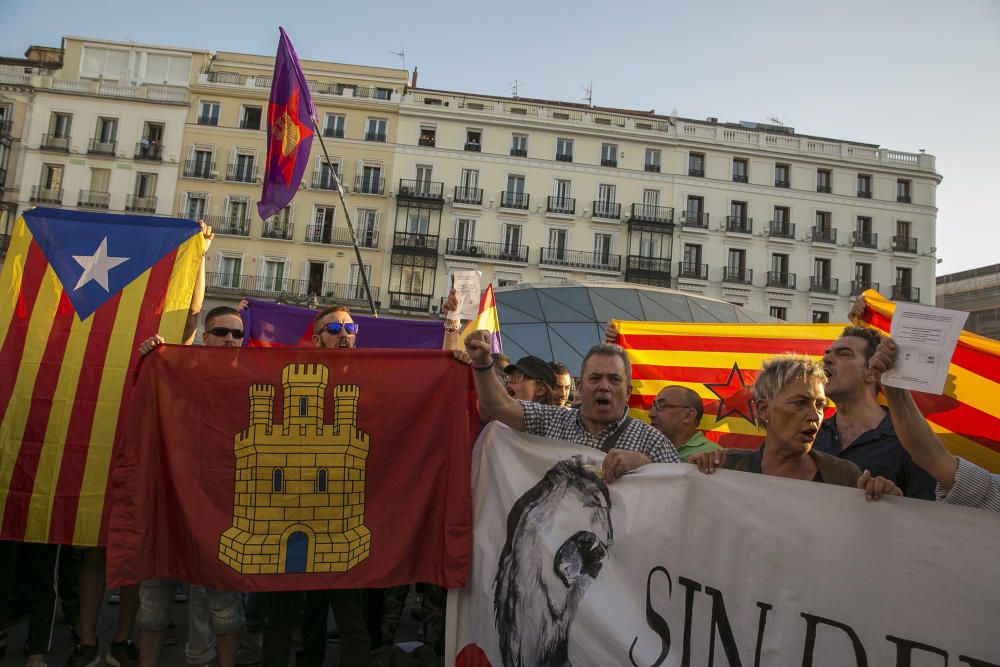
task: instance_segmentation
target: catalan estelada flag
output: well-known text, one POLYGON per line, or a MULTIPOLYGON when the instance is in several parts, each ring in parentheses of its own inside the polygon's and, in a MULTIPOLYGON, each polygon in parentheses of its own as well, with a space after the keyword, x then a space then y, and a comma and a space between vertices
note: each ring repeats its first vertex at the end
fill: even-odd
POLYGON ((465 339, 471 332, 478 330, 488 330, 492 335, 492 353, 502 353, 502 342, 500 334, 500 326, 497 308, 492 284, 490 284, 481 296, 479 311, 476 318, 469 321, 460 335, 460 340, 463 344, 465 339))
MULTIPOLYGON (((682 385, 701 395, 705 412, 700 425, 707 437, 726 447, 757 448, 763 440, 763 430, 756 428, 750 389, 765 359, 789 353, 821 358, 828 346, 841 335, 844 324, 722 324, 613 321, 619 332, 618 342, 627 350, 633 368, 633 392, 629 401, 631 415, 648 421, 648 411, 655 396, 666 385, 682 385)), ((914 392, 915 399, 934 429, 952 452, 993 471, 1000 471, 1000 420, 996 417, 1000 392, 1000 344, 962 333, 966 346, 956 350, 944 397, 914 392), (980 342, 976 349, 967 345, 974 337, 980 342)), ((888 320, 874 318, 888 330, 888 320)))
POLYGON ((181 340, 204 247, 203 235, 194 220, 174 219, 35 208, 16 220, 0 281, 0 539, 93 546, 102 543, 102 528, 108 507, 105 501, 112 452, 131 393, 128 375, 137 362, 139 342, 156 333, 173 343, 181 340))
POLYGON ((283 28, 279 28, 280 35, 272 81, 268 113, 268 130, 267 159, 261 199, 258 203, 258 211, 262 219, 267 219, 289 203, 297 191, 308 162, 314 131, 313 119, 316 114, 307 81, 304 76, 294 49, 283 28))

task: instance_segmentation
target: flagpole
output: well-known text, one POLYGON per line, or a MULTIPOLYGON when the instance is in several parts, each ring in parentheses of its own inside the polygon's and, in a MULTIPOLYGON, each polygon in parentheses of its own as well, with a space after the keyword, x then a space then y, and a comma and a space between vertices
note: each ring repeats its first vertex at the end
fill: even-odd
POLYGON ((313 124, 315 135, 319 142, 327 165, 334 180, 341 204, 345 213, 345 219, 351 235, 352 243, 357 260, 362 281, 373 316, 377 318, 378 314, 372 294, 367 275, 360 251, 355 231, 347 204, 343 187, 337 172, 334 168, 325 145, 316 117, 312 115, 311 119, 313 124))

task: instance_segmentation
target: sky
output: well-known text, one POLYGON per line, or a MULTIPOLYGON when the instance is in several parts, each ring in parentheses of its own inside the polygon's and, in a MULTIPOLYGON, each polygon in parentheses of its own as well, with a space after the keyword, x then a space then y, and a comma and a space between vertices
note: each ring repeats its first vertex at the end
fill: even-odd
POLYGON ((677 114, 689 118, 717 117, 724 122, 779 120, 802 133, 879 145, 894 150, 932 153, 943 180, 937 191, 937 275, 1000 262, 1000 206, 992 200, 1000 170, 1000 132, 995 124, 1000 106, 1000 3, 995 0, 844 0, 822 3, 807 0, 595 2, 589 0, 366 2, 172 0, 163 3, 146 0, 0 0, 0 54, 20 57, 29 44, 58 46, 64 35, 271 55, 276 50, 278 25, 284 26, 301 58, 387 67, 404 66, 419 67, 419 86, 504 96, 511 94, 516 80, 518 95, 582 103, 590 86, 594 104, 677 114))

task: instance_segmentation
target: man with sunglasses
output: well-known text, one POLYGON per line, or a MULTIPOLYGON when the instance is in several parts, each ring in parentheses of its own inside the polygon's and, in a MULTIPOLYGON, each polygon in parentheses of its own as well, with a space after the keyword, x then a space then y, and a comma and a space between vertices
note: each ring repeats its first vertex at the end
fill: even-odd
POLYGON ((649 409, 650 424, 666 436, 674 445, 681 460, 686 462, 690 456, 696 453, 720 449, 719 445, 711 441, 698 429, 703 413, 703 404, 699 395, 691 389, 681 386, 667 386, 660 390, 649 409))
POLYGON ((313 342, 316 347, 323 348, 337 348, 342 349, 355 347, 357 334, 360 329, 351 316, 349 310, 346 306, 335 306, 319 312, 314 320, 314 327, 313 342))

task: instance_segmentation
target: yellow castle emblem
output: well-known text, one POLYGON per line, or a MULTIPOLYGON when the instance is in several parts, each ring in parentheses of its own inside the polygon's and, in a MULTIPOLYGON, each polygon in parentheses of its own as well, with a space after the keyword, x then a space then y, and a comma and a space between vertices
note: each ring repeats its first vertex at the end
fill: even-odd
POLYGON ((333 424, 325 424, 324 401, 328 378, 328 367, 317 364, 291 364, 282 370, 283 423, 273 423, 274 385, 254 384, 249 389, 249 427, 234 437, 236 465, 233 523, 220 537, 219 559, 241 574, 264 574, 347 571, 370 555, 370 532, 364 524, 365 471, 370 435, 358 429, 356 419, 359 396, 358 385, 338 385, 333 388, 333 424))

